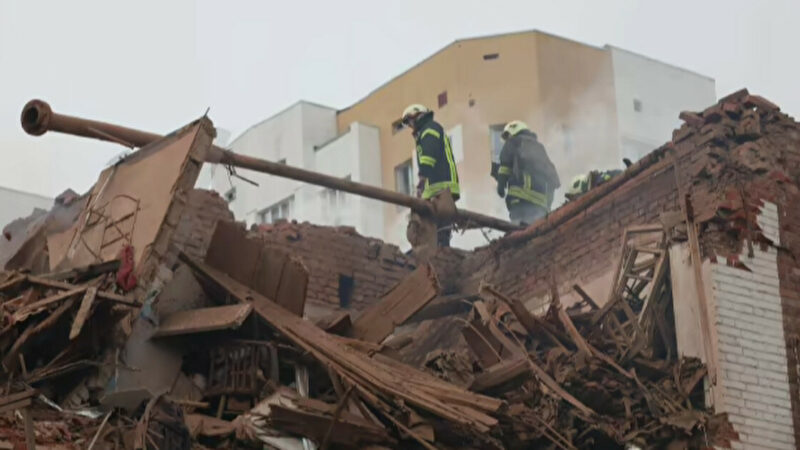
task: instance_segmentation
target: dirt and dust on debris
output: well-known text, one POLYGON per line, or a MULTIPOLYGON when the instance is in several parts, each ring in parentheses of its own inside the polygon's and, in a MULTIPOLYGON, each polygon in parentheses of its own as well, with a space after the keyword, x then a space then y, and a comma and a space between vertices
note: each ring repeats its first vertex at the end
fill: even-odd
POLYGON ((704 381, 709 370, 698 359, 681 357, 676 344, 668 249, 681 224, 627 227, 613 283, 607 298, 592 298, 575 284, 582 302, 563 306, 555 283, 560 273, 545 274, 553 284, 547 307, 536 313, 486 282, 470 293, 442 292, 456 275, 425 261, 411 261, 403 278, 357 314, 336 308, 314 321, 304 318, 311 275, 302 257, 265 245, 258 233, 232 221, 224 200, 212 192, 194 190, 194 184, 215 132, 205 117, 136 152, 101 173, 94 187, 84 195, 71 195, 49 213, 15 224, 15 244, 3 249, 4 270, 0 275, 0 448, 103 449, 276 448, 280 449, 337 448, 728 448, 738 437, 726 417, 706 407, 704 381), (427 328, 413 318, 453 297, 463 308, 437 329, 427 328))

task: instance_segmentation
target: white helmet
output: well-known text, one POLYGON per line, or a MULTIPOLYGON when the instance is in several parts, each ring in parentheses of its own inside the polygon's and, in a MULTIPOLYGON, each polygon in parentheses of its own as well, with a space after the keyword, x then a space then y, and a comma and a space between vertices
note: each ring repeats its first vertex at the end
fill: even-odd
POLYGON ((425 114, 431 111, 425 106, 421 104, 411 104, 403 111, 401 119, 403 123, 407 123, 409 120, 414 118, 421 114, 425 114))
POLYGON ((510 137, 515 135, 521 131, 526 130, 530 130, 527 124, 523 122, 518 120, 510 121, 504 128, 501 136, 505 141, 510 137))
POLYGON ((589 189, 589 174, 582 174, 574 177, 572 181, 566 194, 568 196, 576 196, 581 194, 585 192, 589 189))

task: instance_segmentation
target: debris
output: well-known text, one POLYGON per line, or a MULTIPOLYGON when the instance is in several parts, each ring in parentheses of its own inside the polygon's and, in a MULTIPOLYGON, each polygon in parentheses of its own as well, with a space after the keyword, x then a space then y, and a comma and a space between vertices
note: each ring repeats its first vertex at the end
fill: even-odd
POLYGON ((240 327, 249 316, 253 307, 249 304, 230 305, 205 308, 177 312, 165 317, 161 322, 153 337, 160 337, 191 334, 228 329, 234 329, 240 327))
MULTIPOLYGON (((353 229, 285 223, 247 229, 234 221, 223 198, 192 188, 215 133, 205 118, 133 153, 103 172, 88 194, 8 229, 11 239, 0 244, 0 258, 10 270, 0 273, 0 409, 25 409, 25 414, 0 414, 0 447, 22 447, 25 429, 34 430, 37 445, 129 449, 182 448, 480 448, 679 448, 730 447, 738 433, 724 413, 715 413, 705 389, 723 376, 712 341, 700 359, 684 357, 676 336, 674 268, 696 272, 709 258, 746 268, 740 250, 778 244, 752 217, 767 194, 751 198, 743 174, 786 188, 778 194, 792 196, 798 168, 779 169, 788 159, 782 139, 798 126, 769 102, 741 91, 700 113, 682 112, 683 125, 672 142, 632 165, 625 173, 533 225, 474 252, 432 248, 424 255, 358 236, 353 229), (610 192, 667 182, 677 185, 655 216, 619 212, 611 226, 591 229, 580 222, 607 203, 610 192), (525 247, 530 240, 563 239, 575 223, 592 236, 590 262, 574 264, 584 251, 558 253, 551 245, 525 247), (692 268, 669 251, 688 239, 692 268), (502 273, 498 262, 523 261, 524 271, 502 273), (608 266, 607 284, 597 283, 593 270, 600 265, 608 266), (677 151, 714 155, 680 163, 677 151), (714 198, 695 188, 702 183, 720 184, 714 198), (552 263, 527 267, 531 259, 552 263)), ((791 236, 780 244, 779 258, 799 254, 791 236)), ((712 281, 696 276, 698 296, 712 281)), ((796 227, 782 218, 779 229, 789 234, 796 227)), ((702 326, 712 336, 714 322, 702 326)), ((637 208, 619 201, 620 210, 637 208)), ((116 136, 127 143, 136 136, 116 136)))
POLYGON ((380 343, 393 332, 396 327, 402 324, 431 301, 438 295, 439 284, 432 266, 427 263, 413 272, 389 292, 377 303, 362 313, 354 322, 351 331, 350 336, 367 342, 380 343))

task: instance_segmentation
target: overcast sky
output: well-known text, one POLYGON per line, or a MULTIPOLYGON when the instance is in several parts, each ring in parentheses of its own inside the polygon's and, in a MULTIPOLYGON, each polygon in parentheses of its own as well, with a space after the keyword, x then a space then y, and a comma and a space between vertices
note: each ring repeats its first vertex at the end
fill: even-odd
POLYGON ((163 133, 175 129, 203 114, 208 107, 214 124, 237 135, 248 126, 301 99, 341 108, 353 103, 371 90, 456 39, 505 32, 536 29, 599 46, 610 44, 716 78, 718 97, 744 86, 770 99, 791 115, 800 114, 800 26, 800 0, 731 1, 529 1, 321 1, 317 2, 145 0, 127 1, 56 1, 0 0, 0 185, 52 196, 70 187, 83 193, 95 180, 100 170, 122 147, 69 136, 46 135, 37 139, 24 134, 19 125, 20 108, 32 97, 47 100, 56 111, 163 133))

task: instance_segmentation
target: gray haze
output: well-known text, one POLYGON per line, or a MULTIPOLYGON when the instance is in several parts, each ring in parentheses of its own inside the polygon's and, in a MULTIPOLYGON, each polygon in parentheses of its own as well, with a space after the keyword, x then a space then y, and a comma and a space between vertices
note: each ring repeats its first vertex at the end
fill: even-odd
POLYGON ((19 127, 19 112, 26 101, 34 97, 49 101, 56 111, 109 121, 156 132, 168 132, 203 114, 208 107, 216 125, 231 130, 235 136, 247 127, 301 98, 340 108, 350 105, 371 90, 457 38, 514 31, 536 29, 599 46, 611 44, 716 78, 718 96, 745 86, 779 104, 789 115, 800 113, 799 62, 796 56, 800 41, 800 4, 797 0, 636 2, 632 1, 402 1, 275 2, 271 1, 56 1, 0 0, 0 185, 52 196, 69 187, 83 193, 95 180, 100 169, 123 147, 66 136, 28 137, 19 127))

